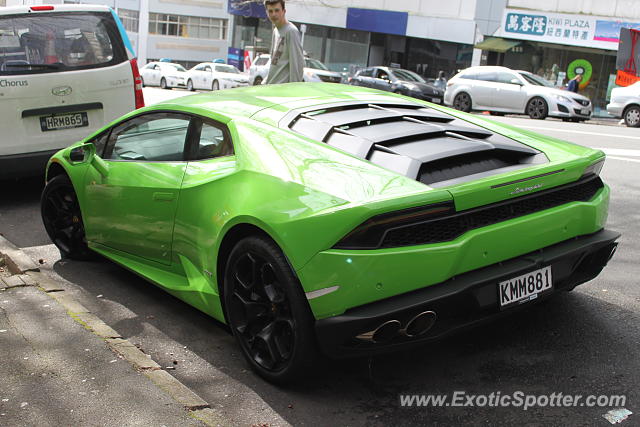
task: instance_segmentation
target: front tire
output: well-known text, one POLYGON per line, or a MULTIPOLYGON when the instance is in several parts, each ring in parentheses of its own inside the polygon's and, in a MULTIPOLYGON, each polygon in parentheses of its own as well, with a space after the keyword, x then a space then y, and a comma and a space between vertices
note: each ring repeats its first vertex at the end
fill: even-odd
POLYGON ((640 127, 640 107, 635 105, 626 108, 623 116, 626 126, 631 127, 640 127))
POLYGON ((262 83, 262 79, 263 81, 262 77, 258 76, 254 79, 253 85, 261 85, 262 83))
POLYGON ((192 91, 194 91, 195 90, 193 84, 192 80, 190 78, 187 82, 187 90, 192 91))
POLYGON ((467 113, 471 112, 472 108, 472 100, 469 94, 465 92, 460 92, 454 97, 453 106, 456 109, 467 113))
POLYGON ((163 77, 160 82, 160 87, 163 89, 168 89, 167 82, 166 84, 166 79, 163 77))
POLYGON ((534 97, 527 103, 526 112, 531 119, 535 119, 542 120, 546 118, 548 114, 548 106, 546 102, 543 98, 539 97, 534 97))
POLYGON ((88 248, 86 240, 80 208, 74 188, 67 175, 58 175, 50 180, 46 185, 41 196, 41 213, 46 232, 59 250, 62 258, 67 258, 81 260, 86 260, 94 258, 93 252, 88 248))
POLYGON ((318 354, 316 348, 313 316, 298 280, 284 255, 274 242, 263 237, 251 236, 238 241, 227 261, 224 277, 224 299, 227 322, 240 346, 245 358, 256 373, 272 383, 286 383, 308 374, 318 354))
POLYGON ((219 90, 219 82, 216 80, 215 79, 212 83, 212 91, 216 91, 219 90))

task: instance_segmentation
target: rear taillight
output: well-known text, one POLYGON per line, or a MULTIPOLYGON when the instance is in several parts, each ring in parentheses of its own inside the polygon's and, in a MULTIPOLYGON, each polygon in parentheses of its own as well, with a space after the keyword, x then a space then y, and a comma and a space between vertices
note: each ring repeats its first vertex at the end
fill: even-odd
POLYGON ((48 5, 45 5, 41 6, 31 6, 30 9, 32 11, 43 11, 54 10, 54 6, 48 5))
POLYGON ((134 84, 135 106, 136 109, 144 107, 145 105, 142 87, 142 79, 137 65, 137 61, 135 58, 130 60, 133 76, 134 84))

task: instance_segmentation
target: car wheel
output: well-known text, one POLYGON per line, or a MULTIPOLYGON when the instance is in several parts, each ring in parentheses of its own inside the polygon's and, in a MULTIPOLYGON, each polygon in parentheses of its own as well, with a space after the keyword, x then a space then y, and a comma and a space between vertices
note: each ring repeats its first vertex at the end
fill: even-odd
POLYGON ((261 85, 262 83, 262 79, 263 81, 262 77, 258 76, 254 79, 253 85, 261 85))
POLYGON ((530 118, 534 119, 538 119, 542 120, 546 118, 548 114, 548 106, 546 102, 543 98, 539 97, 533 97, 527 104, 526 110, 526 114, 528 114, 530 118))
POLYGON ((145 85, 143 77, 141 76, 140 78, 142 88, 143 87, 145 87, 145 85))
POLYGON ((472 102, 471 98, 469 94, 465 92, 461 92, 456 95, 453 102, 453 106, 454 108, 467 113, 471 111, 472 107, 472 102))
POLYGON ((191 79, 190 78, 187 82, 187 89, 190 91, 194 91, 193 83, 191 79))
POLYGON ((212 83, 212 91, 216 91, 219 90, 219 82, 216 80, 215 79, 212 83))
POLYGON ((623 115, 626 126, 631 127, 640 127, 640 107, 635 105, 627 107, 623 115))
POLYGON ((308 372, 317 356, 312 314, 299 282, 284 255, 277 245, 266 238, 252 236, 243 239, 236 244, 228 259, 224 276, 224 299, 227 322, 240 346, 245 357, 254 371, 267 380, 277 383, 285 383, 300 378, 308 372))
POLYGON ((74 188, 69 178, 65 175, 58 175, 50 180, 46 185, 41 196, 41 214, 45 229, 50 238, 59 250, 62 258, 85 260, 93 258, 94 254, 87 246, 81 212, 74 188))

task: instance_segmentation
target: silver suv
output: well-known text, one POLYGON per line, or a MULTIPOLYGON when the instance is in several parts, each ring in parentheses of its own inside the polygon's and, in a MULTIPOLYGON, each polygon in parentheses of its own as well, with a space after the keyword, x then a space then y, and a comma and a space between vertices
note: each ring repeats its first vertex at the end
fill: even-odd
POLYGON ((499 113, 527 114, 534 119, 544 119, 549 116, 561 118, 565 120, 580 121, 588 120, 592 113, 592 104, 589 98, 579 94, 555 88, 553 84, 542 78, 527 71, 513 70, 505 67, 491 66, 480 66, 468 68, 459 73, 448 81, 444 99, 445 104, 466 112, 473 110, 483 110, 499 113))

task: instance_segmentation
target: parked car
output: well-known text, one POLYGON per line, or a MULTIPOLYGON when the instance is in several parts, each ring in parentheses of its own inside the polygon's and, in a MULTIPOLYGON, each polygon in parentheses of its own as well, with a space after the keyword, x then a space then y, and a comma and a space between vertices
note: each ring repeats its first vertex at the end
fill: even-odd
MULTIPOLYGON (((321 62, 313 58, 305 57, 305 65, 303 73, 303 81, 308 82, 322 82, 340 83, 344 80, 341 74, 330 70, 321 62)), ((270 64, 270 54, 262 54, 255 59, 249 70, 249 80, 252 85, 258 85, 265 81, 268 75, 270 64)))
POLYGON ((143 81, 143 86, 159 86, 163 89, 169 89, 181 87, 186 87, 186 76, 187 70, 181 65, 176 63, 157 61, 159 62, 151 62, 145 65, 140 71, 143 81))
POLYGON ((444 99, 445 104, 465 112, 473 110, 484 110, 499 113, 526 114, 533 119, 544 119, 549 116, 574 121, 584 121, 590 119, 592 112, 592 104, 589 98, 579 94, 557 88, 551 83, 541 77, 526 71, 514 70, 505 67, 493 66, 477 66, 463 70, 448 81, 444 99))
POLYGON ((215 90, 233 88, 249 85, 248 76, 242 74, 234 65, 206 62, 197 65, 187 71, 186 77, 187 81, 186 86, 188 90, 192 91, 198 89, 215 90))
POLYGON ((129 111, 144 106, 144 100, 139 72, 132 46, 115 12, 107 6, 56 4, 7 7, 0 7, 0 133, 5 136, 0 140, 0 179, 42 174, 48 160, 52 154, 93 132, 129 111))
POLYGON ((373 88, 393 92, 436 103, 442 104, 444 95, 444 91, 434 85, 429 83, 419 75, 411 71, 399 68, 381 67, 370 67, 359 70, 348 82, 353 85, 373 88))
POLYGON ((471 325, 514 312, 596 278, 614 253, 619 233, 605 229, 610 190, 599 177, 606 156, 602 151, 560 141, 418 100, 368 88, 324 83, 291 83, 205 93, 171 100, 132 112, 53 156, 48 167, 41 212, 46 230, 64 258, 85 259, 96 252, 122 265, 229 326, 251 368, 273 383, 297 380, 314 370, 314 360, 321 354, 337 357, 364 355, 430 342, 471 325))
POLYGON ((629 86, 614 88, 611 92, 610 102, 607 106, 607 112, 617 118, 623 118, 626 126, 633 127, 640 127, 640 82, 637 82, 629 86))

